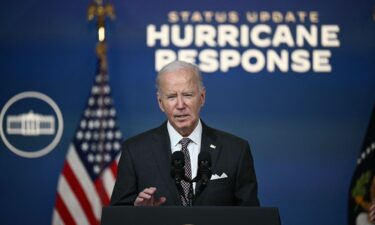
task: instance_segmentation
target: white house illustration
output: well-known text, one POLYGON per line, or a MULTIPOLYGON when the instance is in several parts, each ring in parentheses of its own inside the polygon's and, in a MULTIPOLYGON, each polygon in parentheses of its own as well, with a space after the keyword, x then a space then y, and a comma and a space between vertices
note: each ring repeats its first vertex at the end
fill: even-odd
POLYGON ((43 135, 53 135, 55 132, 55 118, 50 115, 44 115, 35 113, 31 110, 27 113, 16 115, 11 115, 7 116, 7 133, 11 135, 36 136, 43 135))

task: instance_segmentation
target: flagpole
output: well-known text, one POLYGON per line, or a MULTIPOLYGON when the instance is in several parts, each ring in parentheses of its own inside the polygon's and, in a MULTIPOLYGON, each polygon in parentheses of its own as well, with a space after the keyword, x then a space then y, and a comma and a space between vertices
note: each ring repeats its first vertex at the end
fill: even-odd
MULTIPOLYGON (((105 108, 104 101, 107 95, 105 90, 108 86, 109 78, 108 71, 107 54, 106 35, 106 31, 105 27, 106 23, 106 16, 113 20, 115 19, 115 13, 114 6, 109 3, 104 4, 102 0, 94 0, 94 2, 89 5, 88 10, 88 17, 87 17, 89 21, 96 19, 97 31, 97 36, 96 53, 98 60, 98 65, 97 78, 96 82, 99 89, 99 99, 103 99, 102 104, 99 104, 99 111, 104 112, 105 108)), ((108 121, 106 120, 104 115, 100 115, 102 116, 98 116, 99 122, 99 140, 98 144, 102 150, 97 154, 102 156, 100 158, 104 158, 106 154, 104 150, 106 143, 106 130, 108 121)), ((102 184, 97 186, 98 192, 101 197, 103 205, 106 205, 105 196, 104 184, 102 184)), ((100 164, 100 168, 104 167, 105 163, 103 160, 100 164)), ((104 172, 101 169, 100 173, 104 172)), ((102 182, 101 180, 98 181, 102 182)))

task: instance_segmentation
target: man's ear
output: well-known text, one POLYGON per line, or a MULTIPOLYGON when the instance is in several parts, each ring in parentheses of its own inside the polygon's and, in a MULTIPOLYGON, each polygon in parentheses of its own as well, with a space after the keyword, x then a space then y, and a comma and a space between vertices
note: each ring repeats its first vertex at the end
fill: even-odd
POLYGON ((157 92, 157 99, 159 107, 163 113, 164 111, 165 113, 164 107, 162 103, 162 101, 161 96, 159 92, 157 92))
POLYGON ((204 87, 203 89, 202 87, 201 95, 200 93, 201 103, 201 107, 203 107, 205 103, 206 92, 204 87))

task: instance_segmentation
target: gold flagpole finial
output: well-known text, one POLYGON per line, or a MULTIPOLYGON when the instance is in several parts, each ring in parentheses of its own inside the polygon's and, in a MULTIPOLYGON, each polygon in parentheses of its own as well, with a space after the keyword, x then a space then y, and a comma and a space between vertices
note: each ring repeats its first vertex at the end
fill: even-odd
POLYGON ((112 20, 116 19, 115 18, 115 11, 113 5, 108 3, 104 5, 102 0, 95 0, 95 2, 91 3, 88 8, 87 18, 90 22, 91 21, 96 17, 97 17, 98 39, 99 42, 104 42, 105 40, 105 18, 108 17, 112 20))
POLYGON ((115 18, 115 10, 113 5, 108 3, 106 4, 103 3, 103 0, 94 0, 94 2, 89 5, 87 13, 87 18, 90 22, 96 18, 97 18, 98 39, 98 43, 96 49, 96 53, 100 60, 101 67, 102 71, 107 69, 106 54, 105 33, 105 18, 108 17, 112 20, 116 19, 115 18))

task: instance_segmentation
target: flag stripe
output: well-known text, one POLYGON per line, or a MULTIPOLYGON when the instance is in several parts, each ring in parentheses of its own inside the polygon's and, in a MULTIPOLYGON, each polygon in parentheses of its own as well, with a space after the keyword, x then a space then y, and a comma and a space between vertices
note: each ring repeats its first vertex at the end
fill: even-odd
MULTIPOLYGON (((110 197, 114 186, 115 180, 115 178, 113 174, 112 170, 108 169, 104 171, 102 175, 103 184, 106 192, 108 197, 110 197)), ((116 164, 115 160, 112 164, 116 164)), ((112 167, 113 166, 109 167, 112 168, 112 167)))
POLYGON ((88 225, 89 223, 85 214, 80 206, 80 205, 76 197, 72 191, 66 180, 64 176, 61 176, 59 187, 59 191, 60 195, 63 194, 62 199, 61 197, 62 200, 65 204, 69 212, 73 219, 77 224, 84 225, 88 225))
MULTIPOLYGON (((61 215, 62 220, 64 224, 72 225, 76 225, 76 223, 71 215, 68 210, 59 193, 57 194, 56 207, 56 208, 58 212, 57 214, 61 215)), ((54 219, 53 221, 55 221, 54 219)), ((61 177, 60 178, 61 180, 61 177)))
POLYGON ((103 181, 100 177, 99 179, 97 179, 94 183, 97 191, 100 197, 101 201, 103 205, 108 205, 109 203, 109 196, 107 194, 103 185, 103 181))
POLYGON ((117 175, 118 161, 116 160, 111 164, 110 168, 115 179, 116 179, 117 175))
POLYGON ((65 163, 65 165, 63 171, 65 177, 72 190, 77 198, 79 203, 87 217, 91 225, 97 224, 99 223, 97 217, 96 219, 92 208, 91 207, 87 197, 76 177, 72 171, 68 163, 65 163))
POLYGON ((101 202, 97 193, 94 186, 93 185, 85 168, 84 168, 80 159, 76 152, 74 145, 71 145, 69 149, 68 156, 67 156, 69 164, 76 175, 76 177, 79 177, 78 181, 83 190, 87 196, 90 202, 96 217, 98 219, 100 218, 101 210, 101 202))
POLYGON ((52 224, 57 225, 65 225, 63 221, 62 220, 62 219, 56 209, 56 207, 53 211, 53 217, 52 217, 53 219, 52 224))
POLYGON ((118 166, 120 158, 120 156, 121 158, 121 153, 117 155, 116 160, 118 166))

